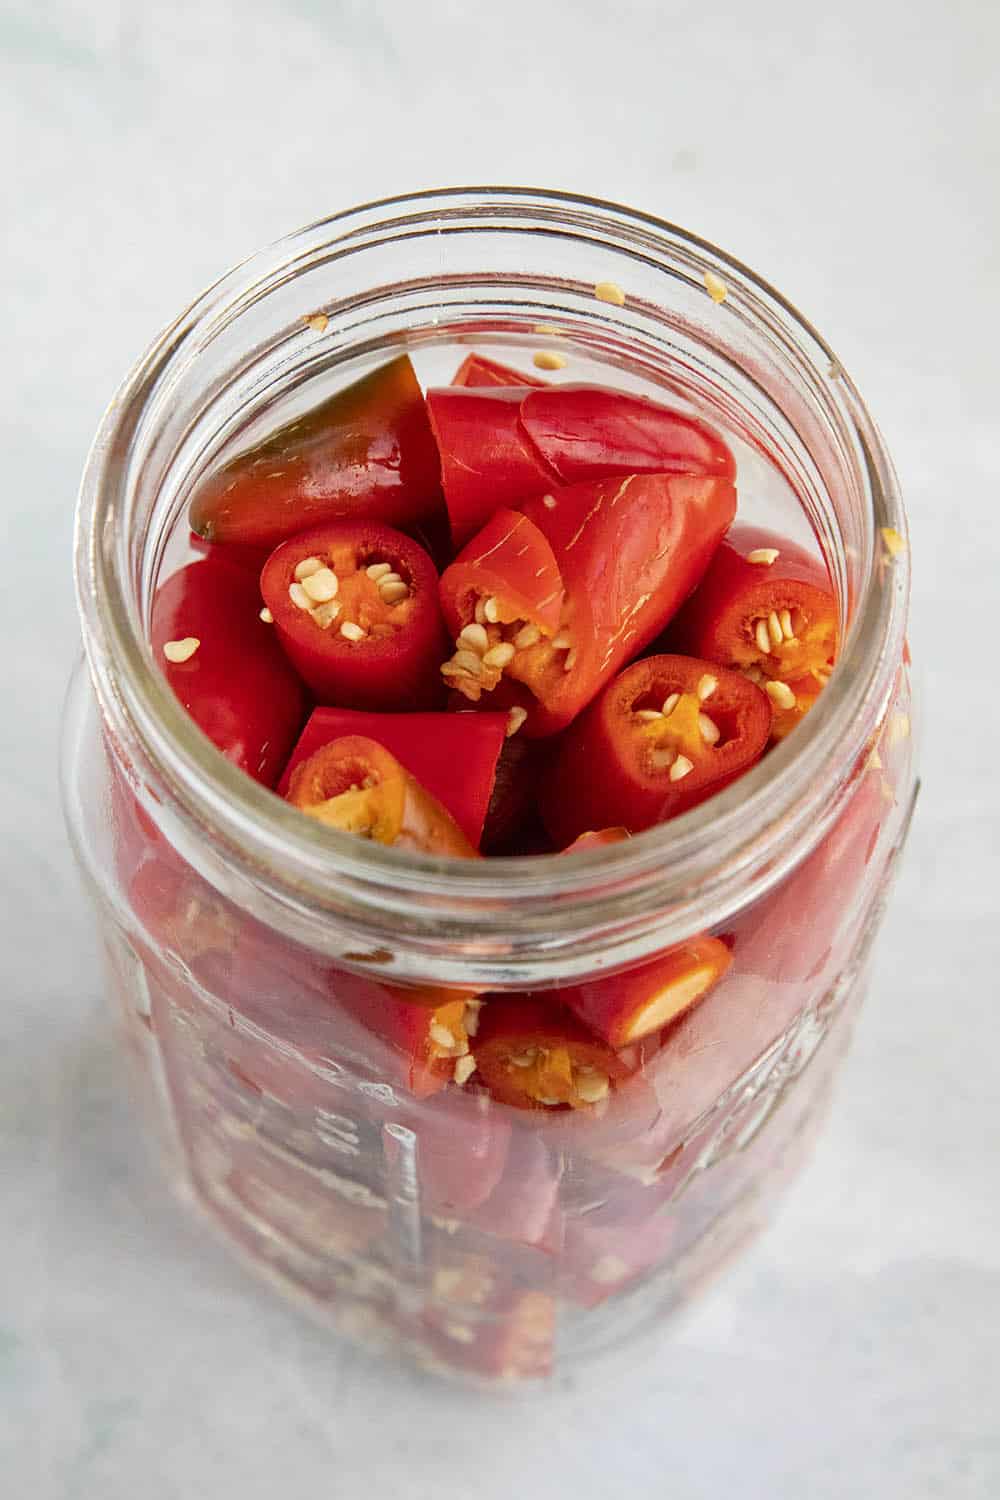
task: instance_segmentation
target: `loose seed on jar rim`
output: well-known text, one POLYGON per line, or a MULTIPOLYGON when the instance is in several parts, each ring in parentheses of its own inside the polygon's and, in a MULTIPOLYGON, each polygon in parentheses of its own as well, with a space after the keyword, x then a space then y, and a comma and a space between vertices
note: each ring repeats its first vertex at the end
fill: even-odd
POLYGON ((555 371, 564 367, 567 363, 567 357, 556 351, 538 351, 533 356, 533 364, 540 369, 555 371))
POLYGON ((328 602, 336 596, 339 590, 339 580, 334 572, 330 568, 323 567, 307 575, 302 581, 302 586, 305 592, 314 603, 321 604, 328 602))
POLYGON ((626 299, 625 291, 614 281, 600 281, 595 284, 594 294, 597 300, 616 306, 624 306, 626 299))
POLYGON ((163 653, 167 660, 174 664, 183 664, 192 658, 199 648, 201 643, 199 639, 194 637, 186 637, 181 639, 164 642, 163 653))
POLYGON ((320 571, 324 566, 322 559, 316 556, 309 556, 299 562, 294 571, 294 579, 300 583, 310 576, 320 571))
POLYGON ((326 331, 329 321, 328 317, 323 311, 318 311, 310 314, 304 315, 303 321, 309 328, 318 333, 322 333, 326 331))
POLYGON ((776 561, 780 554, 778 548, 756 548, 747 554, 747 561, 752 564, 770 566, 776 561))
POLYGON ((693 763, 685 755, 678 755, 669 770, 669 780, 673 782, 678 781, 690 773, 694 768, 693 763))
POLYGON ((765 690, 768 696, 777 707, 787 710, 795 709, 797 702, 796 695, 786 682, 775 680, 765 683, 765 690))
POLYGON ((728 294, 726 283, 712 271, 708 270, 704 274, 704 284, 712 301, 717 304, 724 303, 728 294))

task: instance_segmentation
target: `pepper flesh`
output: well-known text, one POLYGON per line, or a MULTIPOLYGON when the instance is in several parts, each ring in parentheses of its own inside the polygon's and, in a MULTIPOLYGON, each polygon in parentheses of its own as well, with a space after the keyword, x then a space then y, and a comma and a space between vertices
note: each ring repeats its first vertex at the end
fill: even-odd
POLYGON ((306 814, 333 828, 386 845, 426 853, 444 854, 456 857, 477 857, 476 851, 447 811, 381 744, 365 736, 351 735, 331 742, 299 764, 290 777, 287 800, 306 814))
POLYGON ((276 548, 262 570, 260 588, 284 651, 319 700, 353 708, 431 708, 444 696, 438 671, 444 640, 438 599, 437 574, 430 557, 414 540, 391 528, 377 523, 336 522, 301 533, 276 548))
POLYGON ((838 619, 836 602, 826 570, 817 558, 786 538, 761 528, 734 524, 719 548, 696 591, 671 625, 666 637, 670 647, 742 671, 760 685, 776 684, 769 692, 773 716, 773 738, 784 738, 812 706, 828 678, 837 652, 838 619))
POLYGON ((361 735, 378 742, 448 811, 472 845, 479 847, 486 816, 493 799, 501 753, 504 748, 507 719, 505 713, 377 713, 321 706, 313 711, 289 759, 277 789, 280 795, 286 794, 292 773, 301 763, 330 742, 351 735, 361 735))
POLYGON ((539 803, 546 826, 557 843, 563 846, 591 827, 619 825, 634 833, 674 817, 716 793, 752 766, 766 748, 770 731, 770 705, 763 691, 740 674, 694 658, 663 655, 639 660, 619 675, 564 736, 543 783, 539 803))
POLYGON ((281 650, 271 628, 259 619, 260 600, 255 579, 241 568, 211 556, 183 567, 157 587, 152 606, 150 634, 155 659, 181 704, 223 755, 253 778, 269 787, 275 784, 308 710, 304 690, 281 650), (163 654, 166 644, 187 639, 200 643, 186 661, 172 662, 163 654))
POLYGON ((512 512, 498 512, 441 578, 441 595, 446 622, 453 633, 472 617, 474 600, 490 593, 497 606, 484 619, 487 646, 483 671, 452 675, 451 682, 473 702, 503 685, 494 702, 524 709, 524 732, 531 738, 552 734, 568 725, 626 660, 640 652, 658 633, 697 584, 736 509, 736 492, 728 480, 670 475, 634 475, 568 487, 524 503, 520 513, 532 531, 515 530, 512 512), (524 589, 515 586, 514 564, 523 564, 516 545, 525 534, 544 538, 562 590, 547 593, 545 620, 524 589), (514 651, 498 672, 490 668, 490 652, 498 645, 514 651), (523 635, 525 624, 539 623, 539 639, 523 635), (504 547, 495 542, 507 527, 504 547), (475 557, 480 573, 466 564, 475 557))
POLYGON ((427 404, 441 459, 442 485, 457 546, 484 524, 497 506, 514 506, 536 494, 585 481, 639 473, 682 474, 735 479, 735 461, 721 437, 702 421, 643 397, 601 386, 582 384, 501 386, 497 381, 492 388, 464 389, 460 386, 430 389, 427 404))
POLYGON ((630 837, 628 830, 622 827, 611 827, 598 830, 588 830, 580 834, 560 852, 564 854, 571 854, 591 849, 608 846, 625 840, 630 837))
POLYGON ((376 520, 408 529, 430 517, 441 506, 439 462, 421 390, 409 358, 403 355, 341 390, 226 462, 199 485, 190 507, 190 528, 208 541, 275 545, 298 531, 334 519, 376 520))
POLYGON ((606 1098, 611 1088, 635 1069, 583 1026, 574 1016, 557 1004, 532 995, 520 995, 492 1003, 485 1008, 474 1043, 473 1052, 481 1081, 496 1100, 524 1109, 545 1110, 553 1108, 588 1109, 606 1098))
POLYGON ((542 388, 547 382, 481 355, 470 353, 462 362, 456 371, 451 383, 455 387, 523 387, 542 388))
POLYGON ((733 959, 728 947, 718 939, 703 935, 679 944, 636 969, 620 975, 600 978, 559 990, 559 998, 585 1025, 616 1049, 622 1048, 664 1027, 707 994, 725 974, 733 959))

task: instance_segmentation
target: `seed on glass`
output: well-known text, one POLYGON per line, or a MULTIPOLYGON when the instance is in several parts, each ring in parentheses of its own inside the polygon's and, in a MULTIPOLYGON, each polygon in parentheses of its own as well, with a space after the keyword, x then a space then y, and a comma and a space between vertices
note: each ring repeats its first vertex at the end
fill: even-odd
POLYGON ((329 320, 327 315, 323 311, 318 311, 304 316, 303 320, 306 325, 315 332, 322 333, 326 331, 329 320))
POLYGON ((747 561, 752 564, 770 566, 774 563, 780 554, 778 548, 756 548, 747 554, 747 561))
POLYGON ((322 559, 316 556, 309 556, 299 562, 294 571, 295 580, 301 582, 306 578, 320 571, 324 566, 322 559))
POLYGON ((710 674, 705 674, 699 680, 697 687, 697 695, 700 701, 704 702, 714 693, 718 686, 718 679, 714 676, 710 674))
POLYGON ((514 644, 507 642, 502 642, 487 650, 482 659, 484 665, 502 670, 513 660, 516 653, 514 644))
POLYGON ((329 568, 324 567, 306 576, 302 582, 302 587, 310 599, 317 604, 325 603, 334 598, 339 590, 339 581, 337 575, 329 568))
POLYGON ((400 603, 409 598, 410 594, 409 586, 402 580, 389 581, 384 579, 378 586, 381 600, 386 604, 391 606, 400 603))
POLYGON ((669 695, 664 701, 662 708, 662 713, 666 716, 672 713, 679 701, 680 695, 677 691, 669 695))
POLYGON ((764 618, 757 620, 754 631, 756 644, 759 650, 764 654, 770 654, 771 647, 771 643, 768 630, 768 623, 764 618))
POLYGON ((704 283, 707 291, 712 301, 717 304, 724 302, 728 294, 726 283, 712 271, 708 270, 704 274, 704 283))
POLYGON ((475 651, 481 655, 486 652, 489 647, 489 638, 484 626, 478 623, 472 623, 463 628, 456 639, 456 646, 460 649, 464 647, 475 651))
POLYGON ((346 639, 354 643, 361 641, 365 636, 365 631, 356 622, 346 621, 340 627, 340 634, 346 639))
POLYGON ((669 781, 674 782, 679 781, 694 769, 693 763, 685 755, 678 755, 670 768, 669 775, 669 781))
POLYGON ((310 611, 311 617, 320 628, 326 629, 340 616, 342 605, 335 599, 318 605, 310 611))
POLYGON ((776 611, 771 611, 768 617, 768 631, 771 642, 776 646, 780 645, 783 640, 783 631, 776 611))
POLYGON ((393 572, 390 562, 377 562, 366 567, 365 571, 368 578, 376 582, 393 572))
POLYGON ((311 610, 313 601, 311 601, 302 584, 294 581, 289 587, 289 596, 293 604, 298 608, 305 611, 311 610))
POLYGON ((566 356, 556 351, 538 351, 533 356, 533 363, 536 368, 554 371, 565 367, 567 360, 566 356))
POLYGON ((528 716, 526 711, 523 707, 515 706, 509 710, 506 734, 507 738, 513 737, 519 730, 525 722, 528 716))
POLYGON ((526 649, 537 644, 541 637, 541 632, 538 626, 530 623, 523 626, 514 637, 514 644, 517 649, 526 649))
POLYGON ((500 617, 500 610, 499 601, 494 597, 490 597, 485 601, 484 608, 485 621, 491 623, 499 623, 500 617))
POLYGON ((163 652, 168 661, 175 664, 181 664, 186 662, 194 656, 201 644, 199 638, 190 637, 164 642, 163 652))
POLYGON ((265 607, 260 610, 259 617, 265 624, 273 624, 273 615, 269 608, 265 607))
POLYGON ((626 300, 626 296, 623 290, 617 283, 610 281, 600 281, 595 284, 594 293, 597 300, 616 306, 623 306, 626 300))
POLYGON ((589 1103, 596 1103, 608 1095, 610 1085, 608 1076, 598 1071, 589 1072, 585 1075, 578 1075, 575 1086, 578 1097, 589 1103))
POLYGON ((476 1070, 476 1063, 474 1058, 471 1054, 457 1058, 454 1069, 454 1080, 459 1086, 464 1085, 476 1070))
POLYGON ((715 745, 720 737, 720 730, 717 724, 707 715, 699 712, 698 719, 699 731, 702 739, 709 744, 715 745))
POLYGON ((768 696, 777 707, 787 710, 794 709, 797 703, 796 696, 786 682, 775 680, 765 683, 765 690, 768 696))

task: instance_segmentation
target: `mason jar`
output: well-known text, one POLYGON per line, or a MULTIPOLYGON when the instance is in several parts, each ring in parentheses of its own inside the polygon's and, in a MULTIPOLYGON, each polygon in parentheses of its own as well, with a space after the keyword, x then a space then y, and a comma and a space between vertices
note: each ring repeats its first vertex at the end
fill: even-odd
POLYGON ((157 339, 111 400, 86 466, 79 506, 75 563, 85 656, 70 685, 62 768, 69 830, 98 918, 117 1023, 174 1186, 250 1264, 343 1335, 487 1386, 544 1378, 660 1323, 765 1223, 814 1138, 866 983, 872 946, 915 798, 906 624, 909 561, 900 492, 881 438, 852 382, 823 340, 778 292, 722 251, 663 221, 603 202, 546 192, 489 188, 431 192, 365 206, 315 223, 250 258, 211 287, 157 339), (541 343, 565 357, 574 376, 667 397, 722 429, 737 456, 742 515, 815 539, 837 593, 841 647, 832 678, 801 725, 738 782, 684 816, 623 842, 574 854, 458 861, 387 849, 316 824, 227 762, 188 718, 154 661, 148 636, 156 583, 187 554, 186 506, 198 479, 246 439, 405 349, 426 383, 443 383, 468 348, 526 362, 541 343), (708 933, 726 943, 733 959, 722 982, 675 1021, 623 1052, 621 1071, 591 1109, 514 1109, 469 1080, 442 1086, 440 1058, 407 1033, 407 986, 439 986, 473 1056, 480 1008, 599 979, 614 984, 675 945, 708 933), (621 287, 622 297, 596 298, 597 283, 621 287))

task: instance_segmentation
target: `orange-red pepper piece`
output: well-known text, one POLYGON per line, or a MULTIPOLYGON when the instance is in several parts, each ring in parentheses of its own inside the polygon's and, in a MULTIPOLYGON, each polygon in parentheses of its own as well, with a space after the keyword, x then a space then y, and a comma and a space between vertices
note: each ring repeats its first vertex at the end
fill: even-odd
POLYGON ((726 972, 733 958, 725 943, 704 934, 673 947, 656 958, 627 973, 594 979, 559 991, 559 1000, 593 1031, 617 1050, 661 1029, 705 996, 726 972))
POLYGON ((634 1065, 620 1057, 557 1002, 532 994, 494 1000, 485 1007, 472 1048, 480 1079, 495 1099, 518 1108, 540 1110, 559 1108, 584 1109, 600 1104, 615 1085, 634 1071, 634 1065))

